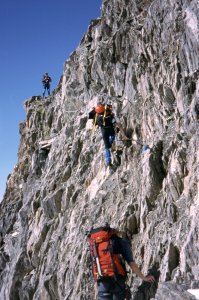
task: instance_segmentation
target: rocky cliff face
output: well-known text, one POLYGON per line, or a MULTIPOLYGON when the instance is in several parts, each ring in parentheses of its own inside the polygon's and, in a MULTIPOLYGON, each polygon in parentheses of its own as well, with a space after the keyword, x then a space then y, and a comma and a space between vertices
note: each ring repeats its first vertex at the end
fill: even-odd
MULTIPOLYGON (((79 46, 66 62, 59 85, 52 95, 44 100, 39 97, 33 97, 24 103, 28 118, 20 126, 21 140, 16 167, 8 178, 6 191, 0 210, 0 299, 47 300, 77 299, 94 300, 95 291, 89 267, 89 258, 85 233, 92 225, 97 226, 107 222, 127 232, 128 236, 131 240, 135 259, 144 273, 154 264, 160 268, 160 280, 155 299, 193 299, 186 289, 199 286, 199 224, 199 141, 198 137, 199 109, 199 5, 197 0, 104 0, 102 6, 102 17, 92 21, 79 46), (122 149, 118 155, 113 152, 115 171, 105 167, 103 159, 103 147, 100 130, 92 131, 92 121, 87 118, 90 109, 103 98, 112 102, 115 111, 132 141, 118 144, 122 149), (142 151, 142 144, 149 144, 150 150, 142 151)), ((141 280, 129 275, 129 282, 134 292, 141 280)))

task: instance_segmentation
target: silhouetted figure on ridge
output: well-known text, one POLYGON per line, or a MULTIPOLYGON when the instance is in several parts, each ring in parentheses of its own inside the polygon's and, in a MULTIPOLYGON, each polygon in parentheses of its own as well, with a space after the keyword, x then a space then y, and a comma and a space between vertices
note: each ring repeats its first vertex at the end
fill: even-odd
POLYGON ((43 75, 42 81, 44 89, 43 92, 43 98, 45 95, 45 91, 47 90, 49 96, 50 94, 50 84, 52 80, 50 76, 49 76, 47 72, 43 75))

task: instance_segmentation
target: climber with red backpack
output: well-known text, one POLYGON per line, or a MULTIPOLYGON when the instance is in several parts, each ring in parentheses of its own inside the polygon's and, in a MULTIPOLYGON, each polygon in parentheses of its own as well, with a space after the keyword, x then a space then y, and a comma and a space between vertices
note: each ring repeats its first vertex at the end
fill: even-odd
POLYGON ((119 232, 115 229, 106 224, 105 226, 93 229, 93 228, 87 233, 92 264, 92 271, 95 282, 96 280, 98 291, 98 300, 121 300, 130 299, 129 290, 126 285, 127 274, 125 266, 125 262, 127 262, 133 272, 143 280, 143 281, 153 283, 156 279, 152 276, 144 276, 134 261, 132 252, 130 242, 118 236, 119 232))
POLYGON ((117 119, 112 111, 112 105, 110 104, 105 105, 101 103, 100 103, 95 107, 94 107, 92 111, 89 112, 89 119, 93 119, 94 121, 94 128, 97 124, 101 129, 102 137, 103 139, 105 148, 104 153, 105 162, 107 166, 112 166, 111 155, 110 149, 115 139, 116 131, 122 130, 120 131, 122 131, 124 135, 124 139, 128 139, 125 135, 121 125, 117 120, 117 119))

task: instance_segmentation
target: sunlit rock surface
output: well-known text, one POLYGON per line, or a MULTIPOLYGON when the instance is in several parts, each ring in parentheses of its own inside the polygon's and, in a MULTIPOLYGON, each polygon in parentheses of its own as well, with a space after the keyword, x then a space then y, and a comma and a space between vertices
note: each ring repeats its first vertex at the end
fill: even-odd
MULTIPOLYGON (((125 231, 131 240, 135 259, 145 274, 151 265, 159 266, 160 278, 158 289, 154 300, 195 299, 187 290, 199 286, 199 242, 198 238, 199 200, 199 47, 199 5, 197 0, 147 0, 104 0, 102 4, 102 14, 100 18, 92 21, 79 46, 65 63, 64 70, 57 88, 50 97, 43 99, 37 95, 24 103, 28 118, 20 125, 21 140, 18 155, 18 162, 7 181, 7 186, 3 201, 0 206, 0 299, 47 300, 77 299, 94 300, 96 293, 91 275, 85 233, 92 226, 102 225, 107 222, 125 231), (132 142, 119 142, 123 149, 119 158, 113 152, 115 171, 105 168, 103 158, 103 146, 99 129, 92 130, 92 121, 87 119, 88 112, 101 99, 112 102, 115 111, 132 142), (143 152, 143 144, 149 145, 150 149, 143 152)), ((132 275, 128 277, 133 294, 141 281, 132 275)))

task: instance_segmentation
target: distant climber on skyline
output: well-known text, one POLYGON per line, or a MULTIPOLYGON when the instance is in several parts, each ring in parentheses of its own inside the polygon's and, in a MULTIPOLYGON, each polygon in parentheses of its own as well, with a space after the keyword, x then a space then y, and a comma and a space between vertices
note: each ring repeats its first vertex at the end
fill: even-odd
POLYGON ((50 76, 49 76, 47 72, 43 75, 42 82, 44 88, 43 93, 43 98, 45 95, 45 91, 47 90, 49 96, 50 94, 50 84, 52 80, 50 76))

